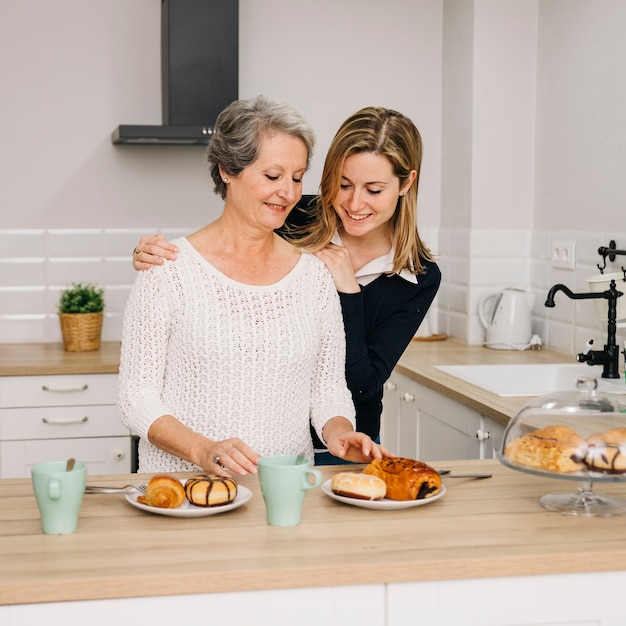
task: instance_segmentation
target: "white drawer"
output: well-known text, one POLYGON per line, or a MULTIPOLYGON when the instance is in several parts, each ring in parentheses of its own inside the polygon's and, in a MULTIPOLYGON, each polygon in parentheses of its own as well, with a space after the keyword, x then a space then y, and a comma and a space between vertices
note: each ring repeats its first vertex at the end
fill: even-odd
POLYGON ((19 376, 8 376, 0 377, 0 407, 26 407, 80 405, 116 404, 118 374, 90 374, 86 375, 19 376))
POLYGON ((72 406, 68 407, 43 407, 0 409, 0 441, 11 440, 54 439, 80 437, 96 437, 130 435, 129 431, 122 423, 117 408, 113 406, 72 406))
POLYGON ((30 469, 36 463, 61 460, 65 460, 71 457, 86 464, 89 475, 100 474, 123 474, 131 472, 131 437, 121 437, 57 440, 22 441, 0 442, 0 477, 9 478, 30 477, 30 469))

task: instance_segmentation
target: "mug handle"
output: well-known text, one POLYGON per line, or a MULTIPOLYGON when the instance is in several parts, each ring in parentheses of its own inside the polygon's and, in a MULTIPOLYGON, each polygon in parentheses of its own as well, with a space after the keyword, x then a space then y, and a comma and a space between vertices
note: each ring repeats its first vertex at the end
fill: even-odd
POLYGON ((60 485, 60 481, 54 478, 49 481, 48 487, 48 493, 50 498, 54 500, 59 499, 61 494, 60 485))
POLYGON ((320 486, 322 482, 322 475, 321 471, 314 469, 309 468, 304 471, 303 477, 303 487, 306 489, 312 489, 320 486), (309 480, 309 475, 313 475, 316 481, 312 483, 309 480))

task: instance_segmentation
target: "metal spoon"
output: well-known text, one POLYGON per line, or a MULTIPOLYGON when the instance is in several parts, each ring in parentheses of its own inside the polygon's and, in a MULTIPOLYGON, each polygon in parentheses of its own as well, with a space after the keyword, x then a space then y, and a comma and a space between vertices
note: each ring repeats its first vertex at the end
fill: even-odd
POLYGON ((450 469, 444 469, 442 470, 438 470, 438 473, 443 476, 444 475, 450 478, 466 478, 483 479, 492 477, 492 474, 488 473, 462 473, 452 474, 450 469))
POLYGON ((73 470, 75 464, 75 460, 74 458, 70 458, 67 460, 66 467, 66 471, 69 472, 73 470))

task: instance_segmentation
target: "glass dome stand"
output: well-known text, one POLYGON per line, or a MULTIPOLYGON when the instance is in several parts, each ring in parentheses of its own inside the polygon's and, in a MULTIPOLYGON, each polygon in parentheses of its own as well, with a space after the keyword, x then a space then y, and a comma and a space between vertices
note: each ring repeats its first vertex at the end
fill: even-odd
POLYGON ((568 515, 576 515, 590 517, 603 517, 626 514, 626 500, 612 496, 602 496, 593 493, 593 480, 580 480, 577 493, 550 494, 542 496, 539 501, 542 506, 548 510, 568 515))

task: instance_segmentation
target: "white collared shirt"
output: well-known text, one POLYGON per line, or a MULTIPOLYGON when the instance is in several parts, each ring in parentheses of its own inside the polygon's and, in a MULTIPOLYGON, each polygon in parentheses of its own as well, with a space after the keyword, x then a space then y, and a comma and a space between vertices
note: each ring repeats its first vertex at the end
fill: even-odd
MULTIPOLYGON (((372 260, 357 270, 355 274, 357 281, 362 287, 372 282, 382 274, 392 270, 395 251, 393 245, 391 250, 386 254, 372 260)), ((400 272, 399 276, 411 283, 418 284, 417 276, 405 269, 400 272)), ((343 243, 337 230, 331 241, 335 245, 343 246, 343 243)))

